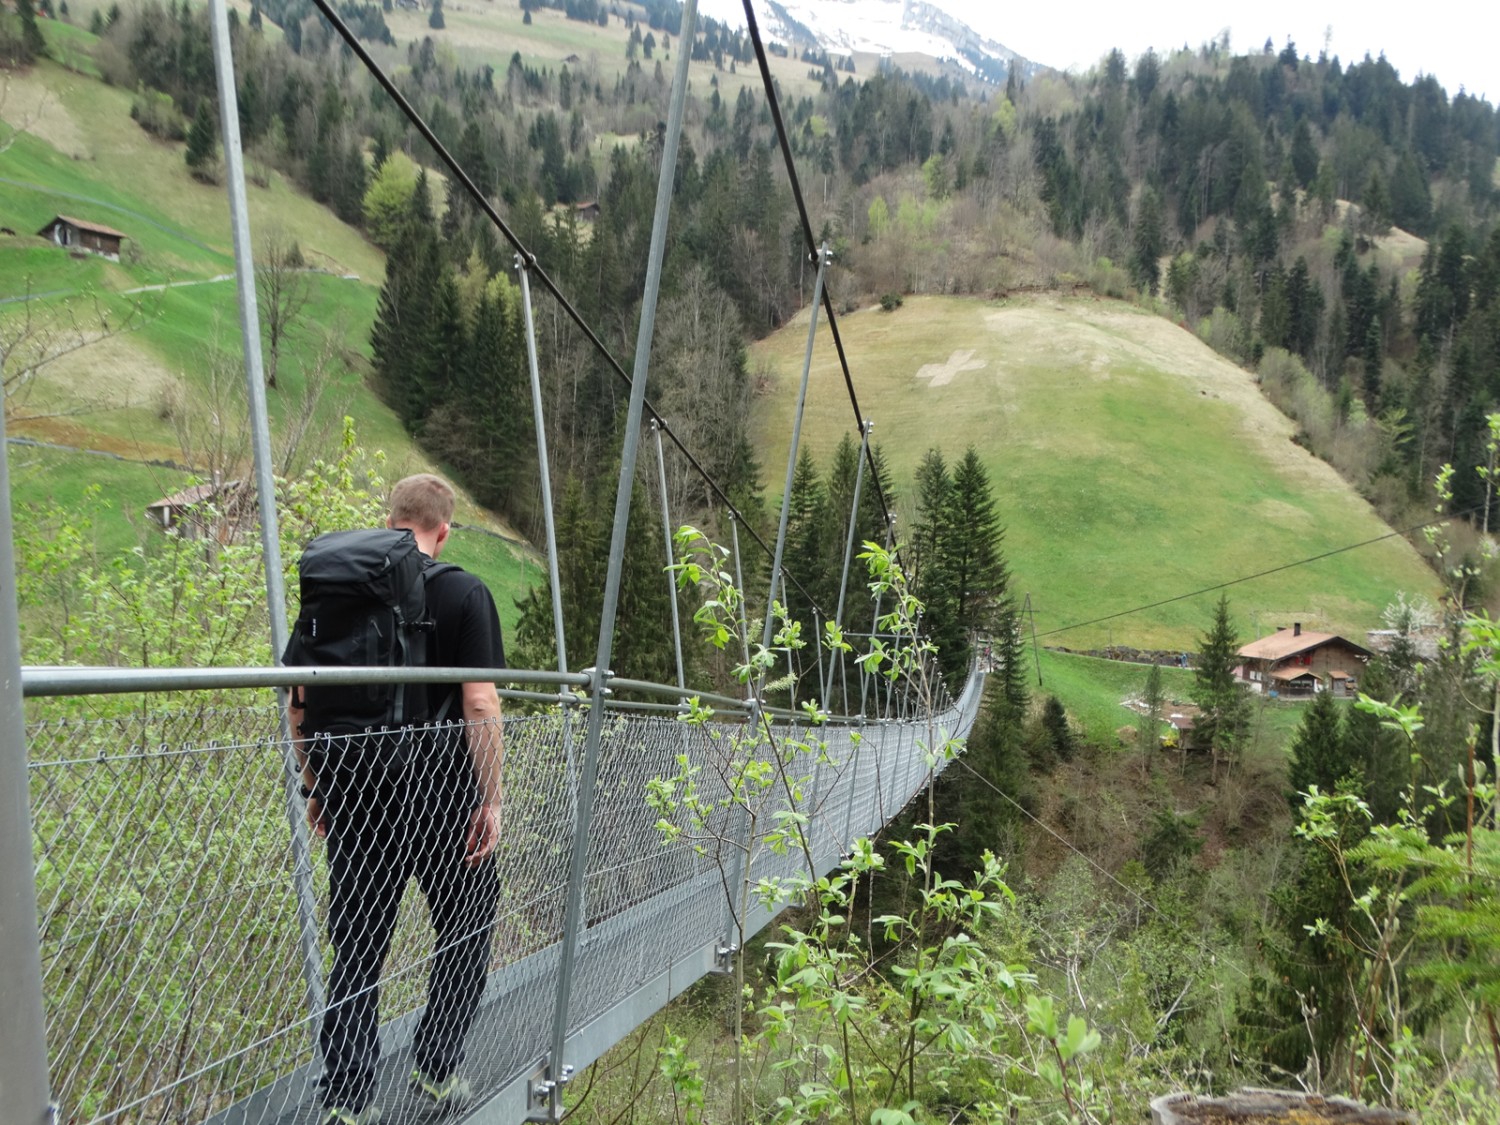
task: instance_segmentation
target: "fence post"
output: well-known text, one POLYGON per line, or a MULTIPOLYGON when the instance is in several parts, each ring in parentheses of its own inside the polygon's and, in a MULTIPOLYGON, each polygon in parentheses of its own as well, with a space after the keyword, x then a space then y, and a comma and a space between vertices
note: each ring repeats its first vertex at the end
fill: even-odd
MULTIPOLYGON (((596 792, 605 705, 631 503, 667 231, 688 80, 689 50, 679 49, 661 162, 625 429, 595 662, 590 679, 590 705, 583 766, 580 776, 551 1043, 544 1075, 533 1085, 532 1116, 555 1121, 560 1113, 562 1090, 571 1077, 572 1068, 564 1062, 570 1004, 578 948, 584 924, 582 901, 596 792)), ((697 0, 684 0, 680 37, 691 45, 696 21, 697 0)))
MULTIPOLYGON (((251 246, 231 42, 225 0, 210 0, 210 18, 219 98, 240 318, 273 658, 278 663, 288 640, 286 604, 260 338, 253 255, 251 246)), ((325 1000, 312 874, 310 841, 300 794, 301 777, 292 747, 285 688, 277 690, 286 810, 291 832, 292 877, 297 906, 302 965, 309 1010, 316 1017, 323 1011, 325 1000)), ((316 1045, 317 1019, 312 1020, 311 1035, 316 1045)))
POLYGON ((7 441, 3 413, 0 409, 0 802, 0 958, 0 1076, 0 1091, 8 1114, 20 1125, 39 1125, 56 1120, 57 1107, 51 1103, 40 953, 28 768, 28 745, 22 690, 7 441))

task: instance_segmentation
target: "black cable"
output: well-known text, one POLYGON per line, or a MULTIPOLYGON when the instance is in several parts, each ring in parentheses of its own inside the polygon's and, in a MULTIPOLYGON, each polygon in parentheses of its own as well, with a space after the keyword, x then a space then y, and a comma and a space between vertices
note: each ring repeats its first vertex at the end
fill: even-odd
MULTIPOLYGON (((541 266, 536 257, 521 241, 424 120, 411 105, 334 9, 329 0, 312 0, 325 19, 430 146, 449 171, 525 262, 526 266, 558 303, 627 387, 631 385, 631 377, 541 266)), ((648 400, 644 408, 735 519, 746 529, 769 558, 773 553, 752 525, 747 521, 722 489, 651 404, 648 400)), ((783 567, 782 573, 812 605, 817 604, 800 582, 783 567)))
MULTIPOLYGON (((953 760, 1027 818, 1065 847, 1081 858, 1097 872, 1116 885, 1139 904, 1175 927, 1182 936, 1209 956, 1212 962, 1218 963, 1220 956, 1203 941, 1195 937, 1148 899, 1118 878, 1056 830, 1031 812, 970 765, 963 755, 957 755, 953 760)), ((1252 979, 1249 973, 1232 961, 1225 959, 1226 963, 1248 981, 1252 979)))
POLYGON ((1402 530, 1394 530, 1383 535, 1337 548, 1306 558, 1160 600, 1110 614, 1042 632, 1037 637, 1046 637, 1097 624, 1199 596, 1305 565, 1393 538, 1402 537, 1431 526, 1467 516, 1481 510, 1481 505, 1466 510, 1437 517, 1402 530))
MULTIPOLYGON (((809 258, 815 264, 818 260, 819 249, 802 192, 784 121, 751 0, 743 0, 748 32, 755 51, 770 112, 772 117, 806 242, 809 258)), ((834 342, 850 402, 856 419, 857 432, 864 433, 865 419, 860 408, 830 294, 825 284, 822 296, 827 322, 834 342)), ((866 447, 866 458, 882 513, 888 525, 891 515, 874 458, 873 444, 866 447)), ((899 560, 899 546, 895 552, 899 560)))

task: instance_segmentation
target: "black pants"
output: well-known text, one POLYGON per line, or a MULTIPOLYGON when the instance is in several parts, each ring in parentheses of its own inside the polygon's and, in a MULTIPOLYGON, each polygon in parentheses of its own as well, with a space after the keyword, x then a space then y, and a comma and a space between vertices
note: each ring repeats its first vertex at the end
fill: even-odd
POLYGON ((467 830, 478 796, 471 769, 461 745, 439 753, 415 740, 374 735, 358 743, 328 748, 317 786, 325 801, 330 882, 329 935, 335 952, 320 1040, 323 1062, 322 1099, 325 1104, 361 1111, 373 1097, 378 1049, 378 987, 406 884, 414 874, 426 899, 436 941, 429 974, 427 1006, 412 1040, 416 1065, 432 1077, 442 1081, 462 1063, 465 1041, 484 987, 499 888, 493 857, 470 869, 464 861, 467 830))

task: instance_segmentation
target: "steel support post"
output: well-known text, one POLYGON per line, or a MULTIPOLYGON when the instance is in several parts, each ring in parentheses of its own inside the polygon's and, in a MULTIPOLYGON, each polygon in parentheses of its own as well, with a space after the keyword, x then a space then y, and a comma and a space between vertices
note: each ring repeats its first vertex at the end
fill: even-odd
MULTIPOLYGON (((595 663, 590 682, 590 705, 584 760, 580 777, 552 1033, 547 1070, 538 1090, 546 1118, 556 1120, 561 1108, 561 1090, 572 1074, 564 1060, 572 989, 583 922, 583 890, 591 832, 610 664, 619 599, 625 549, 668 224, 686 95, 691 51, 679 49, 664 141, 625 429, 595 663)), ((684 0, 680 39, 692 44, 698 0, 684 0)))
POLYGON ((522 305, 533 411, 534 430, 537 444, 540 487, 542 493, 549 579, 559 672, 566 673, 568 664, 557 551, 553 499, 533 311, 529 280, 531 261, 516 254, 515 262, 522 294, 522 305))
MULTIPOLYGON (((555 528, 555 517, 533 310, 529 280, 531 261, 517 254, 515 260, 522 296, 522 306, 539 471, 539 481, 542 495, 549 581, 556 647, 558 672, 568 674, 568 662, 555 528)), ((577 700, 572 693, 564 688, 559 691, 564 756, 569 778, 577 777, 573 751, 573 727, 570 708, 577 700)), ((576 818, 576 790, 573 811, 576 818)))
POLYGON ((678 689, 685 691, 685 678, 678 601, 676 575, 671 569, 675 561, 668 498, 663 444, 660 424, 652 418, 651 427, 655 440, 658 465, 658 479, 661 496, 661 503, 669 589, 677 680, 678 689))
MULTIPOLYGON (((740 947, 740 931, 745 920, 739 916, 740 888, 749 867, 751 846, 749 812, 742 800, 736 803, 736 810, 729 838, 731 842, 730 867, 727 878, 724 929, 725 938, 720 947, 719 954, 723 969, 728 970, 728 960, 740 947)), ((747 728, 758 732, 764 722, 759 698, 747 700, 747 728)))
POLYGON ((764 622, 762 648, 769 648, 773 629, 773 611, 777 577, 781 575, 789 520, 791 497, 802 424, 810 376, 810 371, 826 270, 830 257, 826 242, 818 250, 818 265, 812 302, 810 306, 810 321, 800 386, 795 412, 771 576, 770 590, 764 622))
MULTIPOLYGON (((872 423, 867 421, 861 424, 862 438, 843 560, 840 585, 834 620, 836 626, 841 629, 843 624, 843 614, 861 499, 863 478, 872 423)), ((832 694, 831 680, 836 663, 843 691, 843 713, 848 714, 848 693, 842 672, 844 660, 842 650, 835 654, 830 654, 830 681, 824 689, 825 699, 832 694)))
POLYGON ((748 600, 744 584, 737 527, 738 520, 731 516, 730 521, 735 570, 735 578, 741 601, 738 614, 740 638, 742 645, 744 667, 749 668, 750 656, 748 645, 748 623, 745 611, 748 600))
POLYGON ((51 1103, 41 965, 28 768, 28 743, 22 692, 18 605, 16 597, 13 530, 4 417, 0 410, 0 803, 0 945, 0 1073, 0 1090, 7 1118, 13 1114, 17 1125, 42 1125, 56 1120, 57 1107, 51 1103))
MULTIPOLYGON (((220 111, 245 372, 273 658, 279 662, 288 640, 287 612, 280 544, 279 524, 262 359, 253 252, 251 243, 232 51, 226 0, 210 0, 210 17, 220 111)), ((285 805, 291 833, 292 878, 297 905, 300 949, 314 1044, 318 1020, 325 1003, 312 874, 310 841, 300 791, 300 769, 293 752, 285 689, 277 689, 279 723, 285 770, 285 805)))
POLYGON ((816 700, 819 706, 826 712, 832 713, 824 686, 825 681, 823 651, 823 627, 818 610, 814 607, 813 612, 813 626, 817 679, 817 691, 816 700))

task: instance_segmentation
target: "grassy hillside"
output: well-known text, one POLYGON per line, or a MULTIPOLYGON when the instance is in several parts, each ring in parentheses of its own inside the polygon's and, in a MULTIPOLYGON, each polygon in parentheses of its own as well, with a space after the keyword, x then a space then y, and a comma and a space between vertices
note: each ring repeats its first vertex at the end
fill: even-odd
MULTIPOLYGON (((0 237, 0 319, 14 326, 28 313, 53 329, 76 322, 88 336, 97 334, 100 314, 115 326, 133 316, 133 330, 96 341, 46 368, 23 398, 10 403, 10 435, 120 456, 126 460, 24 446, 12 447, 18 501, 77 497, 88 484, 99 483, 120 521, 98 531, 103 550, 123 549, 150 532, 141 513, 146 503, 183 485, 184 473, 134 463, 153 459, 205 465, 203 449, 182 446, 180 423, 199 433, 244 431, 243 395, 234 372, 240 348, 227 198, 223 189, 193 181, 182 162, 183 145, 155 141, 129 119, 130 94, 49 61, 12 77, 0 114, 0 144, 11 141, 0 162, 0 224, 18 233, 0 237), (59 212, 125 230, 129 251, 118 264, 87 255, 76 258, 33 234, 59 212), (208 374, 217 358, 233 374, 226 402, 214 403, 208 374)), ((341 414, 354 415, 363 445, 386 451, 388 477, 435 467, 411 442, 400 423, 367 387, 368 333, 384 271, 383 255, 362 236, 272 172, 265 187, 248 185, 252 238, 259 239, 272 225, 299 245, 309 265, 309 301, 283 356, 280 386, 268 393, 273 433, 280 435, 303 408, 303 365, 331 343, 342 359, 314 414, 309 453, 317 454, 319 438, 335 435, 341 414)), ((511 534, 493 516, 461 500, 459 519, 480 529, 454 538, 454 559, 486 577, 496 591, 505 625, 514 626, 513 600, 538 573, 518 544, 482 534, 482 528, 511 534)), ((85 31, 44 20, 48 35, 75 44, 93 40, 85 31)), ((243 438, 230 437, 231 447, 246 448, 243 438)))
MULTIPOLYGON (((558 71, 569 56, 578 55, 578 61, 568 64, 570 71, 611 86, 627 67, 626 47, 630 34, 620 16, 612 14, 608 27, 566 18, 562 11, 549 8, 536 9, 528 26, 519 5, 505 0, 470 0, 443 5, 445 28, 434 32, 428 25, 429 11, 397 8, 385 16, 401 48, 391 56, 405 62, 405 44, 430 35, 438 46, 450 49, 467 66, 487 64, 495 68, 498 82, 503 77, 513 54, 519 53, 527 66, 558 71)), ((719 91, 732 107, 741 87, 748 85, 759 95, 761 88, 758 67, 753 63, 717 72, 711 62, 693 62, 689 78, 696 96, 707 98, 710 82, 717 78, 719 91)), ((808 77, 809 63, 772 55, 768 60, 786 101, 816 93, 818 83, 808 77)), ((638 60, 649 75, 659 60, 669 82, 677 54, 677 37, 672 36, 672 50, 663 52, 658 45, 652 59, 638 60)), ((863 73, 874 72, 874 59, 863 73)), ((660 44, 661 32, 652 33, 660 44)))
MULTIPOLYGON (((952 461, 972 442, 990 470, 1018 594, 1030 594, 1043 644, 1192 648, 1210 621, 1215 592, 1063 633, 1058 630, 1386 535, 1391 529, 1330 469, 1291 441, 1294 425, 1262 398, 1251 377, 1166 320, 1113 301, 1035 297, 996 302, 961 298, 914 298, 894 313, 866 310, 844 318, 840 326, 861 402, 903 491, 909 493, 912 473, 924 451, 937 444, 952 461)), ((1246 640, 1293 621, 1362 638, 1398 590, 1435 595, 1436 580, 1409 544, 1397 537, 1229 588, 1227 595, 1246 640)), ((806 336, 806 315, 756 348, 771 375, 756 416, 765 476, 779 492, 806 336)), ((815 356, 803 438, 824 467, 841 434, 855 426, 830 336, 821 331, 815 356)))

